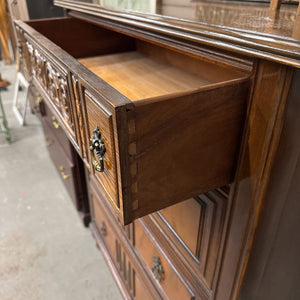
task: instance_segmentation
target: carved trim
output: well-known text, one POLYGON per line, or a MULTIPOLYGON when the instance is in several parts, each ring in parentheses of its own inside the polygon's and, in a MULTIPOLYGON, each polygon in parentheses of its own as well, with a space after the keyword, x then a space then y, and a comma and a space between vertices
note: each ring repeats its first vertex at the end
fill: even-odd
POLYGON ((55 107, 59 112, 64 122, 70 130, 74 137, 74 128, 71 111, 71 104, 68 90, 67 77, 67 72, 64 70, 63 74, 47 59, 45 57, 33 44, 26 40, 26 47, 30 58, 31 70, 32 75, 41 85, 55 107))
POLYGON ((75 104, 75 108, 78 121, 78 126, 79 134, 78 138, 80 145, 81 152, 82 158, 87 160, 86 140, 86 137, 84 127, 84 123, 82 111, 82 101, 79 95, 79 86, 77 76, 73 75, 72 74, 71 79, 73 87, 74 98, 75 104))

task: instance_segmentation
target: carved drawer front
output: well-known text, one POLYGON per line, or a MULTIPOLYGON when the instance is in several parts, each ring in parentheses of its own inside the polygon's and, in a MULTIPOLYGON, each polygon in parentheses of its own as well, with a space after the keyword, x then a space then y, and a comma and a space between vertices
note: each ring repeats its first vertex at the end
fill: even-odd
POLYGON ((168 299, 176 300, 195 299, 194 294, 188 286, 186 281, 185 281, 174 267, 170 259, 162 249, 158 246, 157 242, 147 229, 143 223, 141 219, 140 219, 135 222, 135 244, 136 250, 141 259, 145 265, 145 267, 150 276, 152 276, 153 281, 156 281, 158 287, 163 290, 163 294, 164 293, 168 299))
POLYGON ((240 60, 231 67, 230 58, 225 62, 222 54, 214 53, 208 58, 200 51, 186 48, 186 53, 181 53, 180 49, 158 45, 72 18, 64 18, 52 20, 31 21, 26 24, 16 20, 17 26, 21 27, 27 40, 26 45, 29 54, 32 73, 37 85, 41 87, 58 116, 58 121, 63 124, 71 139, 75 137, 80 152, 87 165, 93 169, 99 184, 124 225, 138 218, 189 198, 214 189, 232 182, 234 174, 248 92, 250 71, 249 62, 240 60), (78 40, 85 46, 78 48, 78 40))
POLYGON ((144 300, 151 299, 156 300, 161 298, 144 272, 140 264, 132 254, 133 253, 129 245, 128 240, 124 237, 124 233, 120 229, 115 218, 103 202, 105 197, 96 185, 91 180, 90 185, 90 198, 92 206, 92 218, 93 220, 91 228, 94 236, 99 247, 108 263, 125 299, 130 299, 144 300))
POLYGON ((113 206, 115 210, 119 210, 117 173, 116 170, 116 161, 115 163, 116 156, 114 144, 112 114, 100 104, 101 98, 96 99, 92 94, 85 90, 84 95, 86 106, 87 117, 88 121, 87 128, 89 139, 89 147, 88 145, 90 160, 90 164, 97 180, 113 206), (91 147, 95 147, 92 150, 91 147))
POLYGON ((70 89, 68 81, 68 70, 63 64, 56 60, 55 55, 51 55, 48 51, 48 49, 43 48, 43 45, 33 41, 31 37, 25 33, 17 26, 19 36, 21 35, 20 43, 22 55, 27 69, 30 73, 35 84, 38 90, 44 99, 50 106, 57 119, 57 122, 61 124, 69 138, 78 151, 78 145, 75 133, 74 119, 72 111, 70 89))

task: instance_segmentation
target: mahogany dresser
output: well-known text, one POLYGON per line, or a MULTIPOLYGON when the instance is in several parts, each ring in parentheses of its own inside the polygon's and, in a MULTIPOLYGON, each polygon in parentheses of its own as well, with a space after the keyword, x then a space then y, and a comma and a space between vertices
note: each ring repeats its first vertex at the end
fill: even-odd
POLYGON ((182 1, 134 1, 140 5, 125 8, 126 1, 105 1, 111 6, 101 6, 90 1, 56 0, 55 4, 65 8, 67 17, 24 22, 15 21, 25 72, 33 81, 43 100, 44 107, 39 103, 41 118, 50 154, 68 188, 77 208, 88 224, 89 211, 91 215, 91 231, 125 299, 278 300, 300 300, 300 234, 300 96, 300 66, 299 19, 296 6, 282 6, 280 11, 269 10, 265 4, 182 1), (116 8, 113 3, 121 5, 123 10, 116 8), (86 200, 88 191, 89 205, 86 200))

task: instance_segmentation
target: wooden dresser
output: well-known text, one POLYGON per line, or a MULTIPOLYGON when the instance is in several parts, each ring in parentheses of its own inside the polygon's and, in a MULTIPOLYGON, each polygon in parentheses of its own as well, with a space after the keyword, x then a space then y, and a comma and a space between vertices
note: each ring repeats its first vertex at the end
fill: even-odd
POLYGON ((172 10, 165 1, 150 14, 104 7, 84 1, 54 1, 66 10, 66 17, 25 22, 15 21, 26 76, 31 77, 43 100, 37 104, 50 154, 69 190, 76 207, 87 224, 91 215, 91 231, 125 299, 143 299, 288 300, 300 299, 300 237, 298 230, 300 223, 300 86, 300 48, 296 8, 283 9, 283 15, 265 18, 268 8, 246 7, 214 3, 191 4, 198 21, 186 20, 175 15, 167 17, 162 15, 167 9, 172 10), (230 8, 230 23, 221 24, 211 11, 221 15, 230 8), (250 26, 243 17, 243 12, 262 21, 250 26), (233 17, 241 26, 234 26, 233 17))

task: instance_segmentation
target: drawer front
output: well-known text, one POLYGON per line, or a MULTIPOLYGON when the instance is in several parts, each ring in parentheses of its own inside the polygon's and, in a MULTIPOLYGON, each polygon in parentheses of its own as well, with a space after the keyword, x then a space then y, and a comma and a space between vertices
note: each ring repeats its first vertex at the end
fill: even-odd
POLYGON ((78 149, 77 139, 75 133, 75 129, 73 111, 71 97, 71 91, 68 82, 68 70, 54 57, 45 49, 32 40, 30 36, 23 32, 24 31, 17 26, 17 30, 22 47, 22 52, 27 68, 34 80, 36 86, 44 99, 51 106, 57 120, 63 128, 76 149, 78 149))
POLYGON ((70 196, 77 209, 77 196, 75 182, 76 181, 75 176, 75 167, 72 161, 65 155, 62 147, 59 143, 53 131, 46 122, 42 122, 45 136, 45 141, 51 158, 70 196))
POLYGON ((93 167, 92 171, 93 171, 100 185, 113 206, 115 210, 119 211, 118 189, 118 185, 116 168, 114 138, 113 131, 114 133, 112 114, 101 105, 101 96, 95 97, 85 89, 84 93, 85 105, 86 103, 88 140, 90 144, 86 148, 90 149, 92 143, 91 139, 97 136, 98 145, 102 139, 105 149, 105 151, 102 157, 97 156, 97 149, 90 150, 90 163, 93 167), (101 168, 101 158, 103 161, 103 170, 97 170, 97 166, 101 168))
MULTIPOLYGON (((210 299, 210 294, 213 288, 213 283, 218 276, 218 268, 222 253, 222 242, 225 238, 226 228, 226 221, 229 211, 229 185, 221 188, 174 205, 162 210, 158 212, 142 218, 143 223, 147 229, 155 238, 159 244, 172 259, 174 263, 179 269, 183 270, 184 277, 189 279, 190 285, 195 289, 195 293, 201 295, 200 299, 210 299)), ((136 244, 138 242, 136 236, 136 244)))
POLYGON ((201 213, 203 213, 203 210, 200 204, 196 200, 192 198, 180 203, 171 206, 160 211, 160 213, 165 222, 167 228, 168 228, 178 236, 179 238, 196 257, 197 251, 197 243, 199 236, 200 225, 201 213))
POLYGON ((114 232, 112 229, 111 222, 108 218, 103 207, 103 205, 101 205, 101 201, 103 201, 100 197, 100 196, 97 190, 91 185, 90 186, 90 200, 92 204, 92 208, 93 214, 92 218, 96 225, 100 235, 103 240, 104 241, 107 248, 112 257, 116 258, 117 257, 116 246, 116 237, 114 232))
POLYGON ((194 294, 187 285, 187 284, 180 276, 178 272, 172 264, 170 259, 163 251, 158 245, 157 242, 146 228, 141 220, 137 220, 135 223, 135 244, 136 250, 142 261, 144 262, 146 269, 150 275, 157 284, 164 292, 168 299, 177 300, 194 299, 194 294))
POLYGON ((44 114, 42 122, 45 123, 46 121, 47 126, 51 129, 60 145, 62 147, 65 154, 71 161, 72 159, 72 147, 60 123, 46 103, 43 106, 44 114))
POLYGON ((105 199, 97 187, 96 188, 93 183, 90 186, 90 199, 92 206, 92 216, 93 220, 91 228, 98 245, 103 253, 106 260, 112 261, 113 265, 109 264, 124 297, 139 300, 154 299, 152 300, 162 299, 153 286, 151 282, 134 256, 129 244, 118 224, 116 224, 116 220, 104 203, 105 199))

